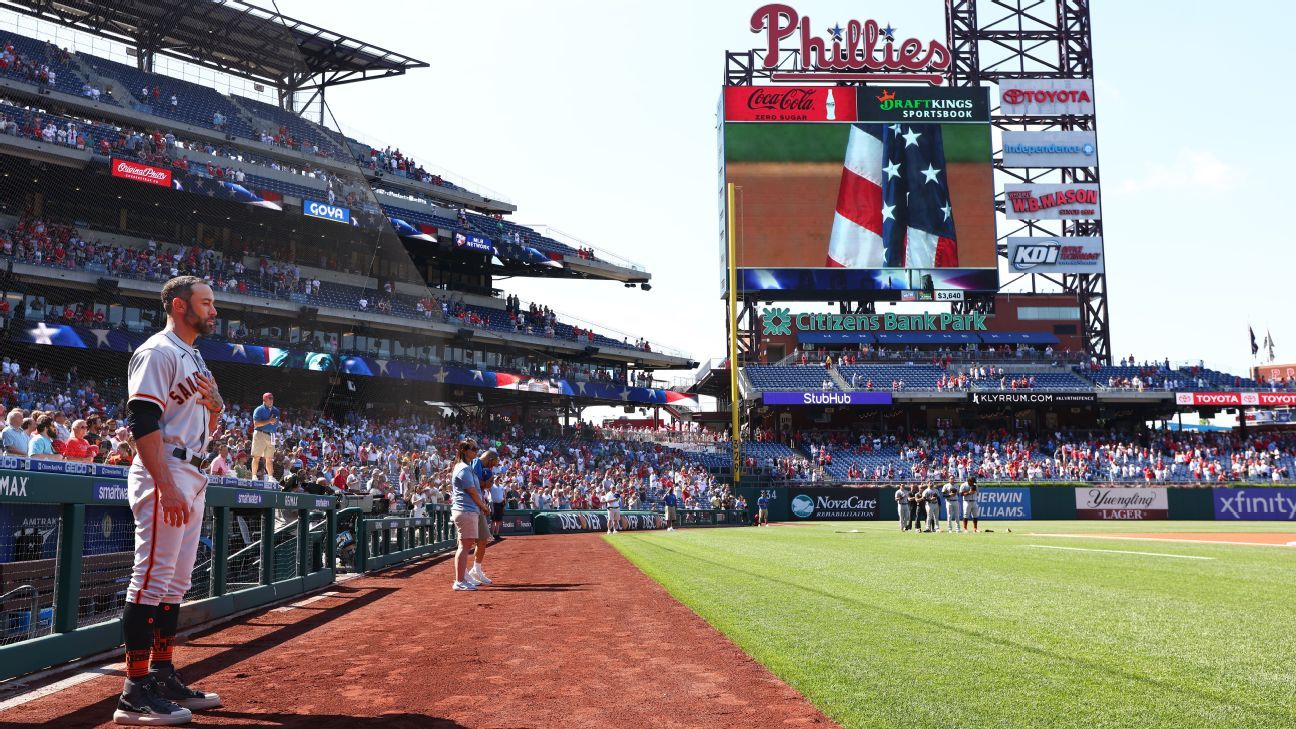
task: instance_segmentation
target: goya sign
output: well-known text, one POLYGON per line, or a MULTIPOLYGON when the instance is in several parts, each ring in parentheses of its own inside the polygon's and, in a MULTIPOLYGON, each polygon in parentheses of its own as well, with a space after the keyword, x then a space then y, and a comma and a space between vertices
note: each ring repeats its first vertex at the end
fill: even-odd
POLYGON ((764 48, 757 51, 759 63, 766 69, 779 69, 783 42, 791 42, 799 60, 799 71, 776 71, 770 76, 773 81, 849 81, 922 80, 934 85, 941 85, 953 59, 946 45, 937 40, 923 41, 913 37, 898 41, 897 29, 889 23, 882 27, 877 21, 848 19, 846 23, 816 24, 787 4, 766 4, 757 9, 750 18, 750 30, 765 37, 764 48), (820 28, 826 29, 826 35, 819 35, 814 31, 820 28))
POLYGON ((347 223, 351 222, 351 214, 348 208, 329 204, 325 202, 310 200, 303 200, 303 215, 336 222, 347 223))

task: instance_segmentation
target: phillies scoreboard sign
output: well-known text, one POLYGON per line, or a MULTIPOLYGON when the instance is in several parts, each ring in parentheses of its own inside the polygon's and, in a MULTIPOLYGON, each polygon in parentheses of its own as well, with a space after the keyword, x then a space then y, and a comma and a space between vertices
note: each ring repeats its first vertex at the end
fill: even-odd
POLYGON ((902 39, 889 22, 884 26, 874 20, 815 21, 786 4, 767 4, 758 8, 750 18, 749 27, 752 32, 763 36, 763 47, 756 50, 756 59, 761 68, 771 71, 770 78, 775 82, 834 81, 925 81, 932 85, 941 85, 952 63, 952 54, 940 40, 902 39), (787 66, 781 62, 788 53, 796 54, 796 70, 778 70, 787 66))

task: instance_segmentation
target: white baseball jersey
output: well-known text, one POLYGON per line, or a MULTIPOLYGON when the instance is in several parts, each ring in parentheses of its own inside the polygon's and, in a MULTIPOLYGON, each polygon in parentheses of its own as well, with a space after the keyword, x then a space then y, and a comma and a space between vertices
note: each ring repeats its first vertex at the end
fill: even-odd
POLYGON ((960 488, 960 494, 965 503, 976 503, 978 500, 976 486, 965 481, 960 488))
POLYGON ((209 433, 209 412, 201 402, 197 382, 197 374, 212 377, 197 348, 187 345, 172 331, 164 330, 147 339, 133 354, 128 369, 129 400, 144 400, 158 405, 164 410, 159 421, 164 442, 185 449, 190 456, 202 455, 206 450, 209 433))

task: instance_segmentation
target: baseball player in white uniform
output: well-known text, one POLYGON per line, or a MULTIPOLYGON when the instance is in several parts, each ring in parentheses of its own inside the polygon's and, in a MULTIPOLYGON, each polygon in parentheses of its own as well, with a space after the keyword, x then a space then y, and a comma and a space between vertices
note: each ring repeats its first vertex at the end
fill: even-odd
POLYGON ((926 504, 925 516, 926 530, 930 533, 938 532, 939 526, 940 493, 936 488, 934 484, 929 483, 921 494, 921 498, 926 504))
POLYGON ((189 588, 204 513, 206 480, 200 466, 223 403, 214 380, 194 344, 198 336, 211 333, 217 316, 212 288, 195 276, 171 278, 163 287, 161 300, 169 324, 134 351, 128 370, 130 425, 138 452, 128 472, 128 498, 136 521, 134 566, 122 619, 125 636, 127 678, 114 715, 115 723, 130 725, 175 725, 189 722, 192 711, 220 706, 219 696, 187 688, 176 673, 172 659, 180 604, 189 588))
POLYGON ((616 492, 615 487, 611 487, 602 497, 603 504, 606 508, 608 521, 607 534, 619 533, 619 528, 621 500, 620 495, 616 492))
POLYGON ((959 533, 960 513, 958 499, 959 501, 959 490, 950 478, 942 488, 942 493, 945 499, 946 512, 947 518, 947 533, 959 533))
POLYGON ((908 531, 910 518, 909 507, 909 492, 906 486, 902 485, 897 488, 894 494, 896 503, 901 531, 908 531))
POLYGON ((960 488, 960 494, 962 498, 963 514, 963 529, 965 533, 968 528, 968 520, 972 519, 973 531, 979 533, 978 519, 979 515, 979 503, 975 476, 969 476, 960 488))

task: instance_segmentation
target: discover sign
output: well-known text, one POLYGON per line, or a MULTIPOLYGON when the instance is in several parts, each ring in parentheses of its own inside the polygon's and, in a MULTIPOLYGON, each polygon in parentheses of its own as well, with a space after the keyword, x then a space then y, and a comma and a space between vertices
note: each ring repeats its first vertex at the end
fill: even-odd
POLYGON ((1169 518, 1167 488, 1077 488, 1075 492, 1076 514, 1078 519, 1109 520, 1164 520, 1169 518))

